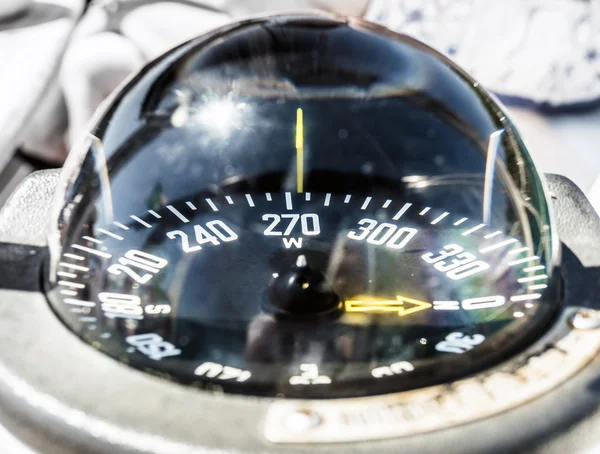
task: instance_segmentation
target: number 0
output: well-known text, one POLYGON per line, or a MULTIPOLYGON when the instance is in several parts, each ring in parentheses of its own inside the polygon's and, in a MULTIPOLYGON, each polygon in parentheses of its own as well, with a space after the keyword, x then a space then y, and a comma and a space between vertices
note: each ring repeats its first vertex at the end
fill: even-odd
POLYGON ((410 240, 417 234, 418 230, 413 228, 403 227, 398 230, 387 243, 386 246, 393 249, 400 249, 407 245, 410 240))

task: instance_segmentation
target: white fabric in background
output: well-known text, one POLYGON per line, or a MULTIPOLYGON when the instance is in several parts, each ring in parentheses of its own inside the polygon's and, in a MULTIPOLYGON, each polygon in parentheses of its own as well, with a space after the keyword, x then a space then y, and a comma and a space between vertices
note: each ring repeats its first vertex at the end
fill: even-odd
POLYGON ((380 23, 393 30, 413 36, 452 58, 487 88, 499 94, 522 98, 536 103, 552 105, 577 104, 600 98, 600 0, 386 0, 372 0, 366 14, 367 19, 380 23))
POLYGON ((26 132, 24 146, 26 152, 39 158, 55 162, 64 159, 69 148, 85 130, 88 120, 101 102, 131 74, 140 69, 144 64, 173 47, 238 18, 266 12, 319 8, 343 14, 362 15, 369 0, 149 0, 146 4, 139 0, 96 0, 91 5, 76 29, 61 65, 58 87, 48 93, 48 98, 41 101, 39 112, 26 132))
POLYGON ((3 0, 0 3, 0 20, 3 20, 16 14, 21 13, 31 6, 33 0, 3 0))
MULTIPOLYGON (((525 141, 531 154, 540 170, 545 173, 553 173, 563 175, 575 182, 584 193, 591 197, 594 184, 600 173, 600 108, 585 111, 548 114, 531 109, 520 107, 509 107, 508 111, 525 141)), ((595 206, 600 209, 599 199, 595 206)), ((596 193, 595 200, 600 195, 596 193)))
MULTIPOLYGON (((59 163, 65 157, 69 146, 84 130, 88 120, 100 103, 127 77, 148 61, 171 47, 230 21, 244 16, 266 12, 316 8, 360 16, 367 8, 369 0, 206 0, 201 3, 154 0, 145 6, 138 0, 96 0, 78 25, 62 64, 59 78, 55 73, 61 50, 75 18, 56 35, 63 39, 52 41, 53 26, 64 23, 65 18, 54 19, 31 28, 0 31, 0 58, 13 63, 0 71, 0 95, 5 103, 0 110, 0 150, 0 169, 19 143, 30 153, 44 160, 59 163), (119 18, 119 8, 114 7, 128 3, 137 6, 119 18)), ((600 182, 593 184, 600 172, 600 155, 597 149, 600 142, 600 110, 548 115, 530 108, 509 108, 541 171, 564 174, 592 196, 600 209, 600 182)), ((431 41, 447 40, 446 44, 464 42, 464 66, 486 63, 480 71, 483 77, 502 79, 495 70, 511 71, 512 85, 520 80, 530 83, 543 66, 536 67, 537 60, 530 58, 530 63, 536 71, 527 72, 521 79, 517 78, 519 66, 500 59, 493 51, 478 61, 478 48, 500 46, 505 40, 490 36, 491 32, 482 31, 482 40, 472 31, 464 31, 478 21, 469 18, 473 7, 479 0, 373 0, 367 14, 370 19, 378 18, 397 30, 431 41), (440 22, 440 7, 446 7, 446 13, 440 22)), ((495 33, 507 27, 518 31, 524 22, 516 16, 511 19, 505 12, 496 15, 495 25, 488 24, 495 33)), ((561 90, 551 93, 567 97, 581 93, 580 86, 556 81, 561 90)), ((557 48, 557 34, 553 38, 554 47, 547 46, 544 58, 556 51, 560 61, 568 61, 569 55, 557 48)), ((74 11, 81 7, 81 0, 50 0, 67 5, 74 11)), ((543 5, 556 8, 572 0, 546 0, 543 5)), ((524 5, 533 5, 538 0, 518 0, 524 5)), ((540 45, 542 35, 532 41, 528 46, 540 45)), ((515 6, 514 0, 506 0, 502 5, 515 6)), ((508 33, 508 43, 519 33, 508 33)), ((596 6, 600 0, 591 0, 596 3, 578 2, 596 6)), ((455 45, 456 58, 461 46, 455 45)), ((485 2, 492 10, 496 6, 485 2)))
MULTIPOLYGON (((0 73, 0 168, 1 171, 12 156, 15 149, 22 142, 27 131, 23 128, 31 123, 33 114, 39 107, 40 98, 48 91, 56 74, 64 48, 83 7, 83 0, 46 0, 30 4, 25 13, 0 21, 0 59, 2 66, 0 73)), ((8 10, 6 1, 14 0, 1 0, 0 10, 8 10)), ((54 142, 61 144, 60 138, 54 142)))
POLYGON ((534 105, 558 106, 584 104, 600 99, 600 0, 503 0, 499 1, 481 0, 372 0, 366 14, 366 18, 423 41, 454 60, 485 87, 501 95, 528 101, 529 107, 508 106, 508 110, 525 140, 536 163, 542 172, 562 174, 574 181, 592 200, 600 214, 600 179, 594 183, 600 173, 600 107, 549 113, 535 109, 534 105))
MULTIPOLYGON (((120 17, 117 26, 111 26, 111 11, 100 6, 92 6, 78 26, 76 33, 64 56, 60 73, 60 84, 68 112, 68 131, 67 146, 71 146, 85 130, 88 120, 103 100, 130 75, 138 70, 147 62, 174 46, 226 23, 231 20, 228 15, 185 4, 162 2, 142 6, 120 17)), ((57 131, 48 131, 49 136, 57 131)))

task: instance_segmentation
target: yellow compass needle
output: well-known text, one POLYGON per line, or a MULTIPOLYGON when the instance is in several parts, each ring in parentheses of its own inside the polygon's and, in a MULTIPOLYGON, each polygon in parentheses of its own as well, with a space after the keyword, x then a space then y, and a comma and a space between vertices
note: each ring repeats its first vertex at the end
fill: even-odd
POLYGON ((297 169, 297 192, 302 194, 304 187, 303 189, 304 177, 304 135, 303 114, 303 110, 298 107, 297 112, 296 121, 296 138, 295 142, 297 163, 296 161, 297 169))
POLYGON ((345 308, 347 312, 396 312, 400 317, 408 315, 431 308, 433 304, 422 301, 397 295, 396 300, 387 300, 382 298, 366 297, 359 296, 353 299, 345 301, 345 308))

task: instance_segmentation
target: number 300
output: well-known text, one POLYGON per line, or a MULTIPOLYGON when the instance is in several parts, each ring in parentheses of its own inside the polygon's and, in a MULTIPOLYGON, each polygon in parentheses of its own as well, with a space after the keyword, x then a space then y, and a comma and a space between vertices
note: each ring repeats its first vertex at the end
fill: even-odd
POLYGON ((348 238, 359 241, 366 240, 369 244, 380 245, 386 244, 384 246, 394 249, 400 249, 407 245, 410 240, 416 235, 417 229, 405 227, 399 229, 396 225, 389 223, 380 223, 374 219, 364 218, 358 222, 359 226, 359 231, 351 230, 348 234, 348 238))

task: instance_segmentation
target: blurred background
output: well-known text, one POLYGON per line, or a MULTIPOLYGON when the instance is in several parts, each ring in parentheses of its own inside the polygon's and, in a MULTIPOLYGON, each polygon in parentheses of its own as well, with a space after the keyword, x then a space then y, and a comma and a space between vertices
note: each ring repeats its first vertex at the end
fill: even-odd
POLYGON ((14 188, 32 171, 61 165, 74 141, 80 137, 93 112, 120 83, 150 60, 176 45, 236 19, 267 12, 316 9, 362 17, 423 41, 454 60, 503 101, 521 132, 542 172, 562 174, 574 181, 589 197, 600 213, 600 155, 596 149, 600 143, 600 0, 349 0, 0 0, 0 205, 4 203, 14 188))

